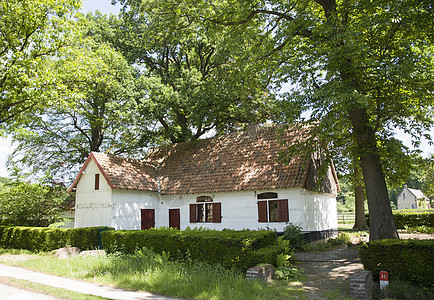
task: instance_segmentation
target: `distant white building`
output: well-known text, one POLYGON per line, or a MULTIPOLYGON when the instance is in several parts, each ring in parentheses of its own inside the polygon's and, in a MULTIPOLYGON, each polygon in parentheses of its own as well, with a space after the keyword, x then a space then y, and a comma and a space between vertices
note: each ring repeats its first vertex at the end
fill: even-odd
POLYGON ((397 206, 398 210, 403 209, 419 209, 417 208, 429 209, 430 207, 430 199, 420 190, 408 188, 406 184, 405 186, 404 184, 403 189, 400 193, 397 198, 397 206))

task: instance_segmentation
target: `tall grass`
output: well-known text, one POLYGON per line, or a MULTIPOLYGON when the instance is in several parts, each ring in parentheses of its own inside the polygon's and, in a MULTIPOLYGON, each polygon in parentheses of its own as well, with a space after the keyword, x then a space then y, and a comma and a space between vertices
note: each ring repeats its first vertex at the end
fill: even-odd
POLYGON ((131 255, 117 253, 111 254, 106 257, 76 257, 68 259, 60 259, 47 256, 16 263, 19 265, 28 268, 62 276, 77 278, 126 289, 144 291, 181 298, 198 299, 282 299, 301 294, 301 288, 287 286, 283 289, 280 285, 274 286, 254 280, 246 280, 241 274, 234 270, 229 270, 217 265, 212 265, 186 260, 182 262, 169 260, 167 255, 158 255, 146 249, 142 249, 131 255))

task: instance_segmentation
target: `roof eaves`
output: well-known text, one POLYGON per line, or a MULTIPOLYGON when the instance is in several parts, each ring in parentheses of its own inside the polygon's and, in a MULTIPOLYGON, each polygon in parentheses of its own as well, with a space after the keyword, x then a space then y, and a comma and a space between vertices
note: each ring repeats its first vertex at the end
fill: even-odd
POLYGON ((112 190, 114 187, 107 175, 102 168, 95 156, 93 152, 91 152, 86 160, 84 164, 80 170, 79 173, 72 184, 68 190, 68 193, 71 193, 73 189, 74 188, 75 188, 81 178, 82 175, 85 169, 89 163, 92 158, 95 162, 101 173, 104 177, 112 190))

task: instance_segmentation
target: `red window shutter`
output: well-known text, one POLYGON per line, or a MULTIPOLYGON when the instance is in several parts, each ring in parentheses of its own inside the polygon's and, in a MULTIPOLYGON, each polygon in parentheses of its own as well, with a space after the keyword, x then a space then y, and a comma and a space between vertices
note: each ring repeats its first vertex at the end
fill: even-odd
POLYGON ((258 221, 261 222, 266 222, 268 221, 267 214, 267 201, 257 201, 258 209, 258 221))
POLYGON ((99 175, 101 174, 95 174, 95 190, 99 190, 99 181, 100 177, 99 175))
POLYGON ((196 204, 190 204, 190 223, 196 223, 196 204))
POLYGON ((212 222, 215 223, 221 223, 221 203, 213 203, 213 218, 212 222))
POLYGON ((280 222, 288 222, 289 220, 288 201, 287 199, 283 200, 278 200, 278 211, 279 217, 278 215, 279 221, 280 222))

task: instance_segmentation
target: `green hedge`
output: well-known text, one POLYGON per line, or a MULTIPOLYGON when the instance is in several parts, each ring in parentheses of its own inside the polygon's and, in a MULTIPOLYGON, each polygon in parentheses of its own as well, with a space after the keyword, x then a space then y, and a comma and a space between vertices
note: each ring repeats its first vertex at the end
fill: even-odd
MULTIPOLYGON (((425 226, 430 227, 434 227, 434 210, 426 210, 422 211, 418 210, 399 210, 393 212, 394 217, 397 229, 404 229, 407 227, 425 226)), ((366 215, 367 224, 369 224, 369 214, 366 215)))
POLYGON ((274 232, 269 231, 181 231, 174 229, 152 229, 148 230, 140 231, 123 230, 107 231, 102 234, 102 240, 104 247, 110 251, 120 250, 128 253, 132 253, 137 249, 145 247, 151 249, 156 253, 169 252, 172 258, 183 260, 187 258, 213 264, 217 263, 229 268, 234 267, 244 271, 248 268, 258 263, 268 263, 275 264, 277 254, 281 252, 279 247, 270 247, 276 244, 276 237, 274 232))
POLYGON ((383 270, 389 272, 389 280, 401 280, 411 282, 421 286, 430 287, 434 287, 434 240, 377 240, 363 245, 359 247, 359 254, 365 269, 371 271, 374 279, 379 280, 379 272, 383 270))
POLYGON ((82 250, 96 249, 99 246, 100 232, 111 228, 108 227, 95 227, 87 228, 67 229, 42 227, 0 226, 0 247, 6 248, 25 249, 33 251, 49 251, 63 247, 68 246, 78 247, 82 250))

